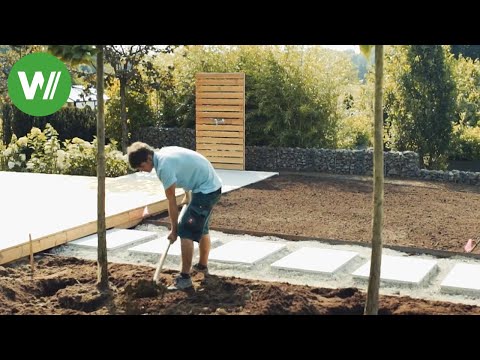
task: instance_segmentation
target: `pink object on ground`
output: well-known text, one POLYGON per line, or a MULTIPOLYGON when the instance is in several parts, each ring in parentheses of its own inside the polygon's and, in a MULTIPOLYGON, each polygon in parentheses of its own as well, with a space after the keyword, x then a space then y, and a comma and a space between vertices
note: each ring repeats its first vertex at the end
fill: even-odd
POLYGON ((475 240, 471 239, 469 239, 464 247, 465 252, 469 253, 470 252, 474 250, 476 246, 475 240))

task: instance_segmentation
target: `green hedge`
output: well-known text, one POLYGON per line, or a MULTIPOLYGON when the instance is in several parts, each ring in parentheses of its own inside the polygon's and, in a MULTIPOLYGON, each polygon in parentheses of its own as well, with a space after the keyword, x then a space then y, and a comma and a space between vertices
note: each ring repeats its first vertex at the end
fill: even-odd
POLYGON ((81 138, 87 141, 92 141, 96 133, 96 112, 88 107, 82 109, 76 108, 63 108, 51 115, 42 117, 35 117, 24 113, 11 104, 5 104, 2 109, 3 119, 3 143, 9 144, 13 133, 19 138, 26 135, 34 127, 44 129, 46 124, 50 123, 58 132, 60 140, 71 139, 77 137, 81 138))

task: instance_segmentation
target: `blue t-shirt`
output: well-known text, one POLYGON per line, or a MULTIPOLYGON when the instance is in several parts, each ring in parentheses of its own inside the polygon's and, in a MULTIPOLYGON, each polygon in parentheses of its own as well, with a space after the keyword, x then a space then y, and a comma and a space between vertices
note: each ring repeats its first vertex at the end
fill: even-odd
POLYGON ((210 162, 202 155, 192 150, 175 146, 170 146, 154 152, 153 160, 154 168, 165 189, 169 188, 172 184, 176 183, 176 187, 182 188, 186 191, 191 191, 195 193, 201 192, 206 194, 218 190, 222 185, 221 180, 210 162))

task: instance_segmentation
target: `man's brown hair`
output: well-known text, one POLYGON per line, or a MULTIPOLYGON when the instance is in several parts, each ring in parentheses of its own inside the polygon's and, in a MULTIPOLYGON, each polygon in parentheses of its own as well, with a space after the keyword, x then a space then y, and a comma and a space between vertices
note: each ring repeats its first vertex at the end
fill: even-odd
POLYGON ((147 161, 149 155, 153 155, 153 150, 148 144, 141 142, 133 142, 127 149, 128 160, 131 168, 136 170, 143 162, 147 161))

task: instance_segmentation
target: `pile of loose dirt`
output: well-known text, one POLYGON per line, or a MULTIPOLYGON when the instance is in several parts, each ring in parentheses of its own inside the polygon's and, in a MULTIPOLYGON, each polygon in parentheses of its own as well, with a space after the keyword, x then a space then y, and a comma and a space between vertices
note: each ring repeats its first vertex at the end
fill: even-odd
MULTIPOLYGON (((334 289, 327 289, 281 283, 274 283, 227 277, 218 277, 214 275, 193 274, 194 289, 187 291, 165 291, 165 285, 171 283, 176 272, 167 270, 162 273, 159 287, 151 282, 155 268, 128 264, 109 264, 109 291, 101 292, 96 288, 96 262, 50 255, 45 255, 37 262, 33 279, 29 265, 21 261, 0 268, 0 314, 204 314, 213 315, 244 314, 362 314, 366 295, 356 288, 334 289)), ((480 314, 480 307, 442 302, 420 300, 403 297, 381 296, 379 314, 480 314)))

